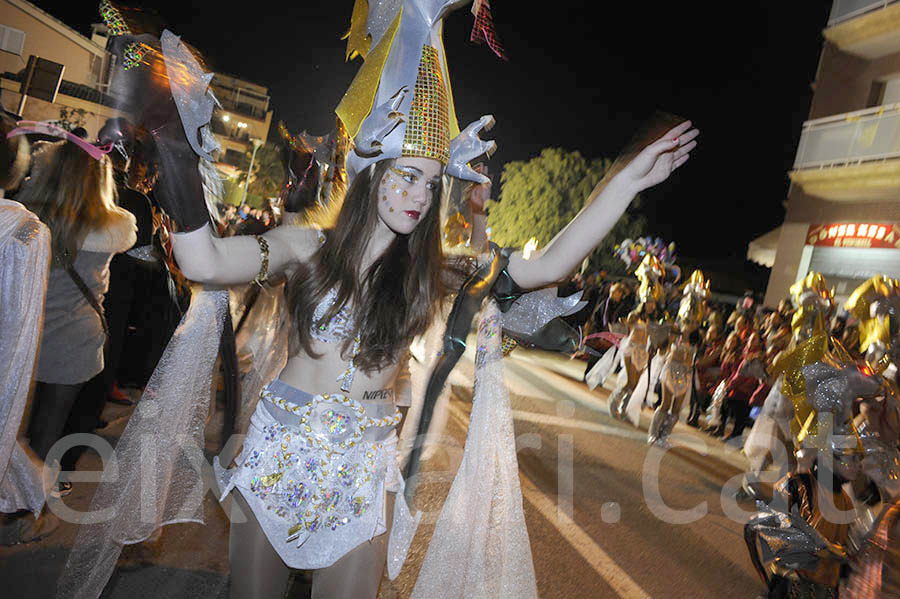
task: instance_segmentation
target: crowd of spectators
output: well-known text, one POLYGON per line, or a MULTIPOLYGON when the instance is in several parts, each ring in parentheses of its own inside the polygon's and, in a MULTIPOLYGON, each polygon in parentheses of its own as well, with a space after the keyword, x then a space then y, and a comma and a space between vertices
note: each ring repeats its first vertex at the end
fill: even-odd
MULTIPOLYGON (((740 438, 761 408, 776 378, 773 366, 781 354, 790 348, 792 339, 791 321, 795 312, 790 299, 784 298, 775 309, 767 308, 757 303, 753 293, 748 291, 735 305, 711 304, 705 320, 700 330, 688 423, 726 441, 740 438)), ((595 275, 584 279, 579 275, 560 289, 560 296, 581 290, 588 305, 581 311, 567 318, 570 325, 582 327, 582 338, 586 340, 578 357, 587 359, 586 375, 605 350, 611 346, 610 336, 597 333, 628 334, 623 320, 637 306, 634 281, 604 281, 595 275)), ((858 322, 840 311, 828 324, 830 334, 848 349, 858 347, 858 322)), ((657 311, 661 321, 673 320, 677 312, 679 295, 676 286, 669 290, 672 301, 657 311)))
POLYGON ((258 235, 276 226, 276 219, 272 210, 268 208, 264 209, 252 208, 246 204, 238 206, 229 204, 220 207, 221 220, 219 226, 221 235, 225 236, 242 235, 258 235))

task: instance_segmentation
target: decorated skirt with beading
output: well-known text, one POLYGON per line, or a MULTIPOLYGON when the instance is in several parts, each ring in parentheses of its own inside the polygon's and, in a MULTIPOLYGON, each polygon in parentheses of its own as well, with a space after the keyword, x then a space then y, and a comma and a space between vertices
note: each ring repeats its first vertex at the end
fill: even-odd
POLYGON ((315 569, 329 566, 358 545, 386 532, 385 491, 398 492, 389 546, 389 557, 401 566, 418 521, 410 516, 400 493, 404 485, 397 464, 397 438, 394 427, 399 419, 391 403, 360 403, 342 394, 311 395, 277 380, 263 388, 235 468, 226 471, 216 464, 223 497, 236 486, 246 499, 271 544, 290 568, 315 569))

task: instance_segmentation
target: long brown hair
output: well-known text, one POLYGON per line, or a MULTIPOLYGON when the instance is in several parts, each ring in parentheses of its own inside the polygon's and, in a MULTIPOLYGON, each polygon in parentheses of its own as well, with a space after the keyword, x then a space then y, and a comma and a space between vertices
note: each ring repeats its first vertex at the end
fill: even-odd
MULTIPOLYGON (((312 348, 311 327, 329 321, 348 303, 352 306, 360 340, 360 352, 353 363, 364 372, 378 371, 393 363, 416 335, 424 333, 446 291, 441 276, 444 262, 440 239, 439 221, 441 185, 435 192, 425 217, 410 234, 397 236, 364 274, 358 272, 370 240, 378 225, 377 202, 377 187, 388 168, 393 164, 393 160, 383 160, 359 173, 346 193, 334 228, 326 233, 325 241, 307 263, 299 267, 288 284, 288 301, 301 347, 311 356, 318 357, 312 348), (333 287, 337 289, 337 297, 320 322, 313 323, 313 311, 333 287)), ((354 340, 346 339, 341 352, 347 355, 354 340)))
POLYGON ((17 199, 37 215, 50 228, 53 253, 57 255, 67 253, 73 261, 88 231, 104 228, 125 212, 116 205, 116 191, 110 159, 105 156, 100 160, 96 160, 72 142, 62 141, 45 145, 34 157, 35 166, 31 180, 25 186, 17 199))

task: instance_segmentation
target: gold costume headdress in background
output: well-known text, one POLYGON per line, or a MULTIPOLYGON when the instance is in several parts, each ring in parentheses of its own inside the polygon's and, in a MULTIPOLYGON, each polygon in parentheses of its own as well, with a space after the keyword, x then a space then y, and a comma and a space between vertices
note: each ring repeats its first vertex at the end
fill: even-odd
POLYGON ((696 327, 700 325, 705 317, 706 309, 706 301, 709 296, 709 282, 702 271, 695 270, 685 285, 677 317, 681 323, 690 325, 696 327))
POLYGON ((892 323, 896 331, 897 322, 891 323, 891 312, 900 306, 900 284, 899 280, 880 275, 871 278, 858 287, 850 296, 844 306, 859 322, 860 351, 865 354, 872 367, 882 372, 887 366, 890 359, 887 351, 893 344, 891 329, 892 323))
POLYGON ((653 254, 647 253, 638 267, 635 271, 635 275, 640 282, 638 290, 638 297, 641 304, 645 303, 649 301, 659 302, 662 298, 663 294, 663 288, 660 280, 665 276, 665 268, 657 257, 653 254))

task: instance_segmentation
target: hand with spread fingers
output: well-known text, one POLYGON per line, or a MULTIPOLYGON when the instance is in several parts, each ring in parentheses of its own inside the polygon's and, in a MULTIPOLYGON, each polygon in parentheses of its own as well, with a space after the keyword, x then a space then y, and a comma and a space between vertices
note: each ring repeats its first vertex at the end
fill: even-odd
POLYGON ((446 173, 460 179, 482 183, 487 183, 489 179, 468 166, 469 162, 483 155, 490 157, 496 149, 497 145, 494 140, 483 141, 480 137, 481 130, 490 130, 495 122, 493 115, 485 115, 470 124, 451 141, 450 148, 450 158, 446 168, 446 173))
POLYGON ((698 129, 692 127, 691 121, 685 121, 669 131, 658 140, 645 147, 637 156, 628 163, 620 173, 620 177, 630 185, 635 193, 639 192, 654 186, 666 180, 672 173, 676 169, 684 164, 690 156, 690 152, 697 146, 698 129))

